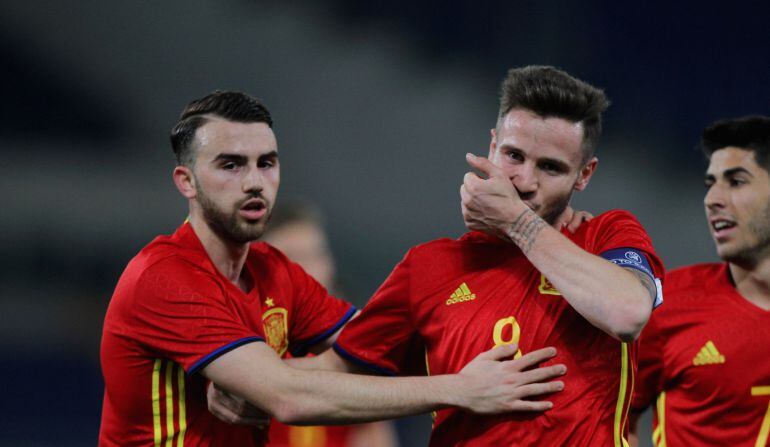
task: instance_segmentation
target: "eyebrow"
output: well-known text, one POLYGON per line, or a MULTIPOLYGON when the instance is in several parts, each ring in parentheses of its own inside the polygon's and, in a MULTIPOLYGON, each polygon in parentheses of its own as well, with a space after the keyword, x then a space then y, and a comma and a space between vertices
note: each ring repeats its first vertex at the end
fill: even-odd
MULTIPOLYGON (((239 163, 243 163, 247 162, 247 157, 243 155, 239 154, 223 153, 219 153, 213 160, 214 162, 221 161, 234 162, 239 163)), ((260 155, 257 159, 274 158, 278 158, 278 151, 274 150, 267 153, 260 155)))
MULTIPOLYGON (((735 175, 743 173, 752 177, 754 176, 750 171, 742 167, 734 167, 736 168, 731 168, 724 171, 721 174, 722 177, 727 178, 735 176, 735 175)), ((715 179, 716 175, 713 173, 706 173, 705 179, 715 179)))
POLYGON ((238 154, 219 153, 213 160, 214 162, 219 161, 237 162, 244 163, 248 158, 242 155, 238 154))
POLYGON ((274 150, 259 156, 259 159, 268 158, 278 158, 278 152, 275 150, 274 150))
POLYGON ((536 161, 539 163, 551 163, 555 165, 561 169, 565 171, 569 171, 569 165, 561 160, 556 159, 548 157, 542 157, 544 158, 540 158, 536 161))

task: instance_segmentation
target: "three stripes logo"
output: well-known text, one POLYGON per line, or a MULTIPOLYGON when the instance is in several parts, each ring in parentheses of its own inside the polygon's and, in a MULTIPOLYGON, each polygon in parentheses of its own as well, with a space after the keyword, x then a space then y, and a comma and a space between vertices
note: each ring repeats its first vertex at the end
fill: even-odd
POLYGON ((458 303, 470 301, 476 299, 476 295, 470 291, 466 283, 463 282, 450 297, 450 298, 445 301, 446 306, 458 303))
POLYGON ((720 364, 725 363, 725 355, 720 354, 713 342, 714 341, 709 340, 700 350, 693 360, 693 365, 698 366, 706 365, 711 364, 720 364))

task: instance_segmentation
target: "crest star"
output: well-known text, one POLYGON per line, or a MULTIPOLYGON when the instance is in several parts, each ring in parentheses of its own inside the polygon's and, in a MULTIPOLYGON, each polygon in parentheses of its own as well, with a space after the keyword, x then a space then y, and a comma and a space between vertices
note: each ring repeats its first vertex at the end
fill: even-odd
POLYGON ((265 305, 268 307, 272 307, 274 306, 274 302, 272 298, 268 297, 265 301, 265 305))

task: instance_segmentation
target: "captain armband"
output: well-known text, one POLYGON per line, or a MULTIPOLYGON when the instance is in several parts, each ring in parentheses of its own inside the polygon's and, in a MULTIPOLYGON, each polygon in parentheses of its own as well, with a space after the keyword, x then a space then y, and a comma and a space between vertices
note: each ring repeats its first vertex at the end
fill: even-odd
POLYGON ((629 268, 637 270, 647 275, 654 282, 656 290, 656 295, 653 304, 653 308, 660 306, 663 302, 662 284, 659 278, 655 277, 647 258, 643 251, 632 248, 618 248, 602 252, 599 256, 615 264, 625 268, 629 268))

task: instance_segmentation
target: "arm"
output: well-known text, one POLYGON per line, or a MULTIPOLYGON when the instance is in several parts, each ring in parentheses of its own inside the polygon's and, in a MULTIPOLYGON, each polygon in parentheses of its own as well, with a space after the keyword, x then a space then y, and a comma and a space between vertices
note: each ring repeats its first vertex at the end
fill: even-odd
POLYGON ((617 339, 627 341, 635 340, 649 318, 656 291, 654 282, 622 267, 583 250, 543 220, 522 201, 508 178, 488 159, 468 155, 468 161, 471 166, 487 174, 489 179, 484 180, 472 173, 466 174, 461 191, 463 213, 467 228, 493 233, 516 244, 539 271, 548 278, 575 310, 595 326, 617 339))
POLYGON ((449 406, 455 406, 479 413, 491 413, 509 411, 543 411, 553 406, 550 402, 521 400, 523 396, 556 392, 564 386, 561 382, 535 383, 564 373, 567 369, 562 365, 526 371, 531 367, 555 355, 554 348, 547 348, 515 360, 500 360, 511 357, 516 351, 516 346, 498 347, 481 354, 457 374, 426 377, 385 378, 355 375, 324 371, 305 371, 289 367, 264 343, 254 342, 235 349, 217 358, 202 370, 203 375, 229 393, 239 395, 282 422, 294 424, 347 423, 391 418, 426 412, 449 406))

